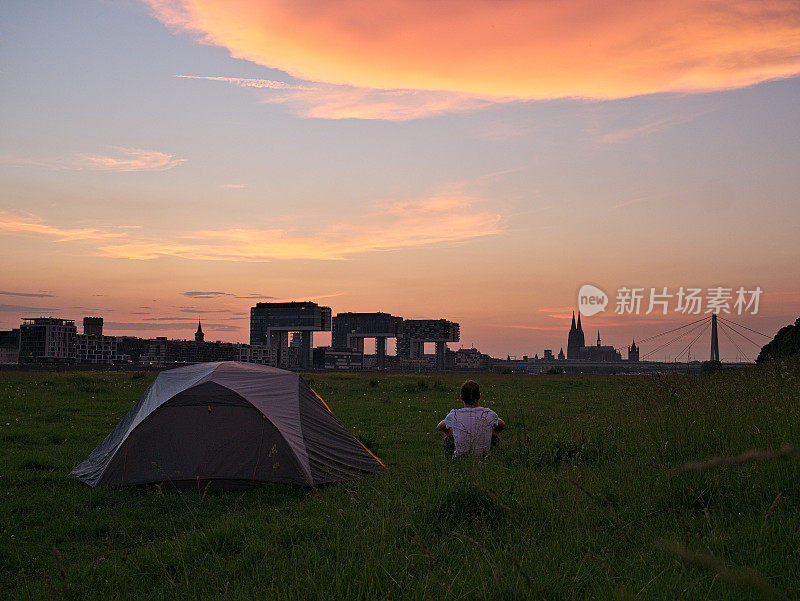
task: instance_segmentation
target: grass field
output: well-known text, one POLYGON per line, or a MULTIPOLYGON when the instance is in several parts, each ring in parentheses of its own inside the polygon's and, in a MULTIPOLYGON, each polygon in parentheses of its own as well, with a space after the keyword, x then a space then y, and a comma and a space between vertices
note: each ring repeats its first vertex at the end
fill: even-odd
POLYGON ((310 384, 326 399, 339 420, 390 466, 388 474, 314 491, 277 484, 238 493, 157 495, 124 490, 90 489, 68 476, 147 388, 153 374, 0 372, 0 597, 10 599, 636 599, 747 599, 800 597, 800 458, 751 461, 670 476, 669 471, 689 461, 800 442, 800 361, 703 376, 479 376, 485 400, 508 424, 498 454, 484 461, 445 459, 435 424, 455 405, 462 376, 310 375, 310 384))

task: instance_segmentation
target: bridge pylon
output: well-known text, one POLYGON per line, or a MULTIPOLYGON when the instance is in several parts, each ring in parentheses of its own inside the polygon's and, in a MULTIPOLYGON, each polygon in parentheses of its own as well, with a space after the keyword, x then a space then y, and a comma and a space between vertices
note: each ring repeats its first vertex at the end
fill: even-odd
POLYGON ((718 339, 717 318, 717 314, 713 312, 712 316, 711 327, 711 352, 710 361, 719 361, 719 346, 718 339))

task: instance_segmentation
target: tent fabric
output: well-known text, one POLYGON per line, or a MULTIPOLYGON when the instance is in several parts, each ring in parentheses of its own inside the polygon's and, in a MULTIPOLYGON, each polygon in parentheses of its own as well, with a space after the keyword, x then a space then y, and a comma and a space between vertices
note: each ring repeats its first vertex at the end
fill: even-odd
POLYGON ((90 486, 130 486, 170 482, 181 488, 213 483, 215 488, 237 488, 264 482, 282 482, 313 486, 357 478, 365 474, 385 472, 386 466, 342 426, 324 402, 296 373, 269 367, 235 362, 217 362, 192 365, 162 372, 124 418, 71 474, 90 486))

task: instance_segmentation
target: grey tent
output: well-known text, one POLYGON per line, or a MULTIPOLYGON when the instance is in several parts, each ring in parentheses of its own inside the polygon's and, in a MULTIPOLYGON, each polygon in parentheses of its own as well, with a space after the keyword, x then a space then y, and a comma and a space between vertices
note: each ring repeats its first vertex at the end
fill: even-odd
POLYGON ((385 471, 385 465, 342 426, 323 401, 296 373, 264 366, 232 362, 215 362, 192 365, 162 372, 117 426, 71 474, 90 486, 120 486, 168 483, 180 488, 195 487, 221 489, 251 486, 261 482, 282 482, 313 486, 353 479, 365 474, 385 471))

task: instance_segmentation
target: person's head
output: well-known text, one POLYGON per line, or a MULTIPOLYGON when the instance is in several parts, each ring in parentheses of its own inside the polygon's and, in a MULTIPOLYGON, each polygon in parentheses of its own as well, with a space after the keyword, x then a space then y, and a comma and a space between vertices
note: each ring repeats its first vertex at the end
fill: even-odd
POLYGON ((465 406, 476 406, 480 398, 480 389, 478 383, 472 380, 467 380, 462 385, 460 391, 460 397, 465 406))

